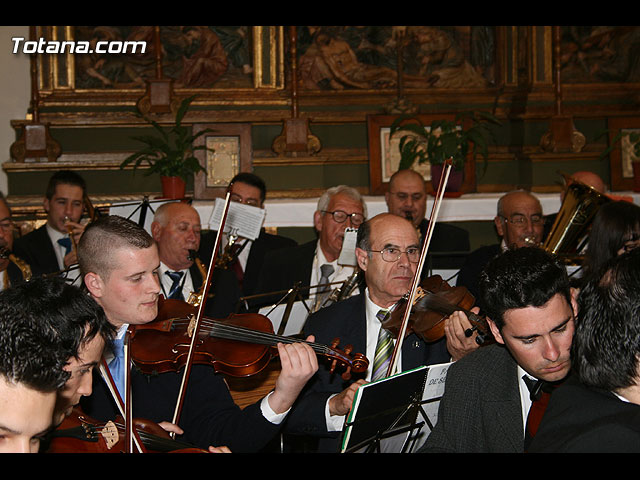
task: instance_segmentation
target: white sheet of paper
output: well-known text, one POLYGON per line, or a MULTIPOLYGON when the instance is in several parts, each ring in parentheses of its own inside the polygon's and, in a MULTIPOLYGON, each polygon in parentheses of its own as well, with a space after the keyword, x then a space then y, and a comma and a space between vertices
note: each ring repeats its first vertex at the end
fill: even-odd
MULTIPOLYGON (((290 315, 283 333, 281 333, 285 336, 295 335, 300 333, 309 314, 307 309, 302 301, 298 301, 293 304, 290 315)), ((275 333, 278 333, 283 317, 286 308, 286 304, 281 304, 275 307, 272 306, 264 307, 259 310, 259 313, 268 317, 271 321, 273 325, 275 333)))
POLYGON ((342 248, 337 263, 340 265, 356 266, 357 264, 355 253, 357 234, 357 229, 347 228, 345 231, 342 248))
MULTIPOLYGON (((224 228, 224 233, 231 233, 254 241, 259 236, 265 217, 266 211, 261 208, 243 204, 236 202, 230 202, 227 216, 224 228)), ((210 228, 217 229, 220 223, 224 209, 225 203, 223 199, 216 199, 213 211, 208 222, 210 228)))

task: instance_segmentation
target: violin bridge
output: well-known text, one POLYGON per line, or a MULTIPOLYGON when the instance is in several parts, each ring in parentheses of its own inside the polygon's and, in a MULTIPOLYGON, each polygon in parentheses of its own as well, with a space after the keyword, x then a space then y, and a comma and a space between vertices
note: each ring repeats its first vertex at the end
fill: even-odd
POLYGON ((190 321, 189 325, 187 329, 187 333, 189 337, 192 337, 196 327, 196 319, 195 315, 191 315, 190 317, 190 321))
POLYGON ((105 440, 106 445, 109 450, 119 441, 119 436, 116 425, 112 421, 108 421, 105 425, 101 432, 101 434, 105 440))

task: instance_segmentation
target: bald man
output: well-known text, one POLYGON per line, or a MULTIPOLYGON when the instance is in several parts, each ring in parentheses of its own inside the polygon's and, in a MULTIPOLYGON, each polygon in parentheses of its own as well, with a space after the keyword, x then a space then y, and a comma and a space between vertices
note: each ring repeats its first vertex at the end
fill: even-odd
MULTIPOLYGON (((384 195, 389 213, 409 219, 418 230, 422 240, 430 223, 425 217, 427 206, 427 191, 424 179, 418 172, 410 169, 404 169, 394 173, 390 179, 388 192, 384 195)), ((464 261, 464 256, 455 254, 469 252, 470 248, 469 232, 459 227, 441 222, 437 222, 432 235, 429 252, 435 254, 429 256, 426 266, 433 268, 456 269, 461 267, 464 261), (450 252, 450 255, 443 255, 443 252, 450 252)))
MULTIPOLYGON (((199 251, 201 236, 201 221, 198 213, 190 204, 179 202, 162 204, 156 211, 151 227, 151 233, 157 245, 160 264, 158 275, 164 297, 188 301, 192 292, 199 293, 207 274, 209 258, 203 258, 200 268, 190 253, 199 251)), ((212 287, 205 306, 206 313, 216 318, 224 318, 234 312, 240 295, 239 289, 232 272, 227 270, 214 269, 211 279, 212 287)))
POLYGON ((509 249, 514 249, 541 243, 543 239, 544 219, 542 207, 538 198, 531 193, 523 190, 516 190, 503 195, 498 202, 496 215, 493 220, 497 233, 500 238, 500 243, 480 247, 470 254, 467 258, 457 277, 457 285, 466 287, 477 299, 479 298, 478 279, 482 270, 489 261, 500 253, 509 249))

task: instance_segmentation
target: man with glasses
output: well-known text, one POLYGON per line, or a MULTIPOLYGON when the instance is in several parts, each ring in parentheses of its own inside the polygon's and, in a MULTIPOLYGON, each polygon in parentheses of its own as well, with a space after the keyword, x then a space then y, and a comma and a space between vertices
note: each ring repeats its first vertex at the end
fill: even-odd
POLYGON ((477 299, 479 295, 478 282, 479 275, 487 263, 501 252, 526 246, 538 245, 543 241, 544 219, 541 203, 532 193, 522 190, 515 190, 504 195, 498 200, 497 213, 494 222, 497 232, 502 241, 498 244, 480 247, 468 256, 457 277, 457 285, 466 287, 477 299))
MULTIPOLYGON (((248 296, 256 293, 259 275, 265 257, 268 252, 284 248, 294 248, 298 243, 288 237, 267 233, 263 227, 258 237, 254 240, 239 237, 234 243, 233 252, 234 258, 226 267, 235 274, 241 297, 248 296)), ((242 172, 233 177, 230 183, 230 201, 239 203, 263 209, 267 191, 265 182, 255 174, 247 172, 242 172)), ((203 234, 200 251, 201 258, 210 258, 215 242, 217 231, 210 231, 203 234)), ((221 243, 223 249, 227 242, 225 236, 225 241, 221 243)))
MULTIPOLYGON (((385 200, 389 213, 409 219, 419 231, 420 237, 424 238, 430 221, 425 218, 427 206, 427 191, 424 179, 418 172, 408 169, 396 171, 390 178, 388 191, 385 195, 385 200)), ((434 228, 428 252, 436 255, 429 256, 424 274, 428 273, 427 267, 445 269, 457 269, 461 267, 464 261, 464 256, 458 254, 470 252, 469 232, 459 227, 438 221, 434 228), (442 252, 451 252, 451 255, 443 256, 442 252)))
MULTIPOLYGON (((327 452, 337 452, 340 433, 358 387, 365 382, 386 377, 390 357, 376 356, 376 350, 379 342, 389 344, 386 330, 382 328, 382 322, 389 314, 390 309, 410 290, 420 257, 420 245, 417 232, 408 220, 389 213, 382 213, 361 225, 358 231, 356 253, 358 265, 364 274, 367 287, 364 292, 325 308, 309 317, 304 327, 304 335, 314 335, 317 343, 329 344, 336 338, 341 339, 338 348, 348 344, 353 346, 353 352, 365 354, 369 361, 368 371, 344 381, 339 374, 331 374, 327 365, 322 366, 306 386, 301 397, 291 413, 284 430, 290 434, 315 437, 317 444, 312 451, 327 452)), ((412 333, 403 340, 402 354, 399 359, 398 371, 405 371, 419 366, 449 362, 451 358, 444 339, 427 345, 416 333, 412 333)))
POLYGON ((15 263, 10 260, 9 255, 12 251, 14 238, 14 226, 11 217, 11 212, 4 195, 0 191, 0 291, 5 289, 12 285, 22 282, 24 278, 23 272, 15 263))
MULTIPOLYGON (((345 185, 340 185, 329 189, 320 197, 314 216, 314 225, 318 238, 299 246, 270 252, 265 258, 258 285, 258 293, 275 292, 290 289, 298 282, 302 286, 301 295, 309 300, 311 305, 315 304, 322 287, 309 289, 304 287, 314 287, 326 285, 329 290, 335 288, 350 277, 354 271, 354 267, 338 264, 346 229, 359 227, 366 217, 366 205, 358 191, 345 185)), ((269 297, 269 301, 278 299, 269 297)))

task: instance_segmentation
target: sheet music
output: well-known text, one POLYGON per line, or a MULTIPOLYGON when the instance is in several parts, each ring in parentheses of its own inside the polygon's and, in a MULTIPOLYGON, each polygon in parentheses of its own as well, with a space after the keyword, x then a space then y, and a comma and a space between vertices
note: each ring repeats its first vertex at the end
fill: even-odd
MULTIPOLYGON (((116 203, 110 206, 109 211, 109 215, 117 215, 129 219, 138 224, 139 224, 140 215, 141 213, 142 201, 138 202, 128 202, 116 203)), ((143 228, 151 235, 151 224, 153 221, 154 214, 158 207, 163 204, 178 201, 180 200, 166 200, 157 200, 149 201, 149 205, 146 212, 145 221, 143 228)))
POLYGON ((418 421, 424 421, 425 424, 418 434, 412 452, 416 451, 424 444, 432 429, 437 422, 439 405, 445 389, 445 385, 448 369, 452 362, 448 363, 440 364, 430 366, 426 384, 422 400, 422 410, 418 414, 418 421))
MULTIPOLYGON (((301 333, 303 327, 309 314, 308 309, 303 301, 297 301, 293 303, 290 315, 287 322, 283 335, 288 336, 295 335, 301 333)), ((259 311, 259 313, 269 318, 273 324, 274 332, 278 333, 286 307, 286 302, 285 303, 275 306, 262 307, 259 311)))
MULTIPOLYGON (((259 236, 265 217, 266 211, 261 208, 243 204, 236 202, 230 202, 224 229, 224 233, 228 233, 232 232, 238 236, 254 240, 259 236)), ((214 208, 208 222, 209 228, 213 225, 219 226, 224 210, 224 201, 216 198, 214 208)))
POLYGON ((337 262, 340 265, 356 266, 357 264, 355 253, 357 234, 357 229, 349 227, 345 231, 342 248, 337 262))

